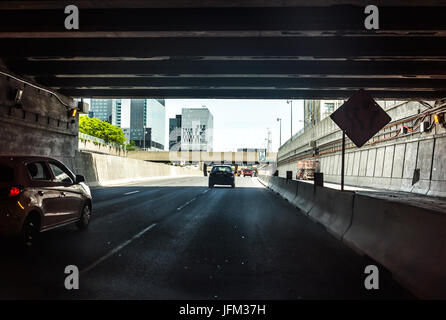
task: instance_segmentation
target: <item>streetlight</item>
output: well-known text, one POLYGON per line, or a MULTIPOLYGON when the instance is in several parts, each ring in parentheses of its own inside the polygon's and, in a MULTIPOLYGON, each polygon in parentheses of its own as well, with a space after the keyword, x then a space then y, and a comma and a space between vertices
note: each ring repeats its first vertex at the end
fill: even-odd
POLYGON ((280 131, 279 138, 280 136, 279 148, 281 145, 281 121, 282 119, 281 118, 277 118, 278 123, 279 122, 280 126, 280 130, 279 133, 280 131))
POLYGON ((292 127, 293 122, 292 119, 293 121, 292 114, 292 100, 287 100, 287 104, 290 104, 291 106, 291 140, 293 136, 293 132, 292 127))
POLYGON ((146 150, 146 145, 145 147, 146 141, 146 127, 144 124, 144 132, 143 133, 144 137, 143 150, 146 151, 145 148, 146 150))

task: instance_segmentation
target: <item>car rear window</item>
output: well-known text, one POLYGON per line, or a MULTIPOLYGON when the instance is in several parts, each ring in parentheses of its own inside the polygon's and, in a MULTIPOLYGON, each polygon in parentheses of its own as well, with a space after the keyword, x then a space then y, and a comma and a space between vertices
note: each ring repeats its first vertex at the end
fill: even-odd
POLYGON ((0 164, 0 182, 11 182, 14 178, 14 168, 11 167, 4 164, 0 164))
POLYGON ((231 168, 227 167, 219 166, 221 167, 214 167, 212 168, 212 172, 232 172, 231 168))

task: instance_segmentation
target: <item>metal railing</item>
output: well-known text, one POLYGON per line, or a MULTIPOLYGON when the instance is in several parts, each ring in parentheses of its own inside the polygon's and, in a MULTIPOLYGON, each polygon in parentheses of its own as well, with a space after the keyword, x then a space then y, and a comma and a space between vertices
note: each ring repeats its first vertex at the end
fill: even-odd
POLYGON ((119 149, 126 150, 126 149, 125 145, 121 145, 114 143, 110 142, 106 142, 106 141, 97 137, 89 135, 79 132, 79 134, 78 138, 81 139, 96 142, 102 144, 103 144, 114 147, 119 149))

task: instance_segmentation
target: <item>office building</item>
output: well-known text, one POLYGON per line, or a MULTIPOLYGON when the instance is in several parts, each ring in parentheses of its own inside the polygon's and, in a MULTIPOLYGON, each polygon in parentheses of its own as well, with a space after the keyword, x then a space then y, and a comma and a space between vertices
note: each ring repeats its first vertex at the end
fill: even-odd
POLYGON ((181 151, 181 115, 176 115, 176 117, 174 118, 170 118, 169 121, 169 150, 172 151, 181 151))
POLYGON ((304 127, 310 127, 329 116, 338 108, 343 104, 344 100, 304 100, 304 127))
POLYGON ((151 138, 151 142, 149 147, 151 151, 158 150, 164 150, 165 142, 165 121, 166 117, 165 110, 165 99, 146 99, 146 127, 150 128, 151 138))
POLYGON ((181 127, 182 127, 181 134, 181 151, 198 151, 213 152, 213 116, 207 108, 203 107, 203 108, 182 108, 181 127))
POLYGON ((112 115, 114 99, 91 99, 90 106, 89 117, 93 118, 94 117, 107 122, 112 123, 112 115))
POLYGON ((130 140, 135 142, 138 147, 149 150, 164 150, 165 138, 165 101, 162 99, 131 99, 130 106, 130 140))
POLYGON ((122 113, 122 100, 120 99, 113 99, 112 102, 112 120, 111 124, 116 126, 121 127, 122 113))

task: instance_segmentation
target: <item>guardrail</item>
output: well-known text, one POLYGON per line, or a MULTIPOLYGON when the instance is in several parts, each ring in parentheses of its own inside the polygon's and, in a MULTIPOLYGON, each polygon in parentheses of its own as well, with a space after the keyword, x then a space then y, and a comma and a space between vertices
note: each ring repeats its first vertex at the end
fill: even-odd
POLYGON ((85 134, 86 133, 79 132, 79 137, 78 135, 79 140, 85 140, 94 142, 109 146, 111 146, 125 151, 126 149, 125 145, 121 145, 114 143, 110 142, 106 142, 106 141, 97 137, 85 134))

